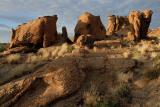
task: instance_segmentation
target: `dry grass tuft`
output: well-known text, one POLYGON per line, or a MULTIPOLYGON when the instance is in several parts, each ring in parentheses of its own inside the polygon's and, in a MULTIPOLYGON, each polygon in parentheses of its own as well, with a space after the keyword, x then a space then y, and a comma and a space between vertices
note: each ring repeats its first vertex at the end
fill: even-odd
POLYGON ((20 60, 21 56, 20 54, 12 54, 8 56, 7 57, 6 59, 8 63, 16 63, 20 60))
POLYGON ((35 55, 37 54, 29 53, 31 54, 28 54, 26 61, 28 63, 34 63, 39 62, 45 60, 43 59, 42 58, 40 55, 35 55))
POLYGON ((130 52, 128 51, 126 52, 124 52, 123 55, 124 58, 129 58, 130 54, 130 52))
POLYGON ((100 99, 100 98, 99 94, 97 90, 98 90, 96 85, 93 83, 91 83, 91 85, 90 89, 85 91, 83 95, 84 99, 85 106, 86 105, 91 107, 95 107, 98 103, 98 102, 100 99))
POLYGON ((21 76, 22 74, 31 72, 37 65, 35 64, 20 64, 14 67, 14 68, 9 70, 9 71, 6 72, 8 73, 4 73, 4 74, 0 79, 0 84, 5 83, 3 82, 8 81, 17 76, 21 76))
POLYGON ((140 44, 136 46, 136 50, 142 54, 145 54, 151 47, 150 48, 150 43, 145 41, 141 41, 141 43, 140 44))
POLYGON ((119 100, 124 101, 130 103, 132 100, 132 96, 131 89, 129 85, 125 83, 123 83, 119 84, 119 85, 115 90, 115 94, 119 100))
POLYGON ((127 83, 133 80, 133 72, 130 72, 126 73, 119 73, 118 76, 118 82, 121 83, 127 83))

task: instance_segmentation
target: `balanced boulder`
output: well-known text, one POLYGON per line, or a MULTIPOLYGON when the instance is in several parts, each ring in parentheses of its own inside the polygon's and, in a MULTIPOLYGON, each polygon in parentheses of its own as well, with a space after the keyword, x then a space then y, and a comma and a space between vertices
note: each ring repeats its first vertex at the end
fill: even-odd
POLYGON ((10 48, 18 47, 20 46, 37 47, 41 48, 42 47, 47 47, 51 45, 56 42, 58 34, 57 35, 57 30, 56 23, 58 19, 57 15, 53 15, 55 16, 48 16, 40 17, 34 20, 32 20, 27 23, 20 25, 15 29, 17 30, 12 29, 12 35, 11 39, 10 48))
POLYGON ((85 35, 89 34, 96 37, 100 36, 104 36, 106 32, 105 28, 102 23, 100 17, 101 16, 95 16, 88 12, 86 12, 80 16, 77 24, 74 31, 75 31, 74 41, 75 43, 80 35, 85 35))

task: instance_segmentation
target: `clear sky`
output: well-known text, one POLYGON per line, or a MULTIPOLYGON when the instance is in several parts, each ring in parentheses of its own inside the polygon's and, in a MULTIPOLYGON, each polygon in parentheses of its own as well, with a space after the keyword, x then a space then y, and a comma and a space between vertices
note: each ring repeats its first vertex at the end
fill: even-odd
POLYGON ((68 30, 69 34, 74 32, 74 28, 77 22, 77 19, 79 15, 86 11, 90 12, 95 15, 100 15, 103 23, 106 27, 107 17, 107 16, 112 14, 119 15, 128 15, 129 11, 134 9, 135 10, 141 10, 147 8, 151 8, 154 12, 154 13, 151 25, 152 28, 160 27, 160 0, 0 0, 0 42, 8 42, 10 37, 10 32, 11 28, 15 28, 18 25, 22 23, 26 22, 31 19, 33 19, 39 16, 49 15, 53 15, 57 14, 59 19, 58 20, 57 24, 58 30, 58 32, 61 32, 61 28, 62 26, 66 26, 68 30))

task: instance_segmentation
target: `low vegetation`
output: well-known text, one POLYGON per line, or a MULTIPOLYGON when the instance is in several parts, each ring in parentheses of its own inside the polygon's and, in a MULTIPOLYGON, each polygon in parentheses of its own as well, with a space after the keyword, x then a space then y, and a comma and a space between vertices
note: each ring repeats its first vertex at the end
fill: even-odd
POLYGON ((132 101, 132 96, 131 89, 129 85, 130 84, 121 83, 116 89, 115 94, 119 99, 120 100, 124 100, 129 103, 133 102, 132 101))
MULTIPOLYGON (((93 50, 89 49, 85 49, 89 54, 82 56, 77 56, 79 57, 74 56, 77 63, 87 72, 88 71, 92 74, 87 77, 87 79, 84 84, 88 84, 82 87, 82 93, 80 89, 81 94, 76 96, 81 97, 80 106, 85 107, 125 107, 129 105, 129 107, 135 103, 135 98, 137 102, 138 97, 145 99, 143 97, 147 97, 150 95, 143 94, 149 92, 151 86, 148 86, 148 84, 158 80, 160 76, 160 57, 159 52, 160 44, 152 44, 152 42, 144 41, 137 43, 130 43, 126 40, 121 46, 112 48, 110 47, 106 47, 101 49, 97 47, 94 47, 93 50), (94 67, 89 68, 85 68, 87 61, 91 61, 85 57, 88 55, 90 59, 97 57, 98 60, 93 60, 93 62, 88 62, 95 64, 94 67), (134 62, 133 67, 129 68, 130 62, 134 62), (125 60, 129 61, 125 64, 126 68, 122 66, 125 60), (138 93, 139 94, 135 97, 134 93, 138 93), (104 65, 101 68, 101 61, 104 65), (83 64, 80 60, 84 60, 83 64), (92 80, 97 82, 91 82, 92 80), (98 69, 92 69, 97 68, 98 69)), ((25 75, 35 72, 37 68, 41 68, 41 63, 47 63, 58 60, 61 61, 63 58, 68 60, 68 56, 71 56, 72 52, 78 48, 73 45, 64 44, 60 46, 55 46, 44 48, 39 49, 37 53, 19 54, 12 54, 5 57, 0 59, 0 61, 5 60, 5 63, 0 64, 0 84, 8 83, 10 81, 20 78, 25 75)), ((77 97, 75 101, 69 103, 64 101, 68 107, 68 105, 76 105, 71 103, 77 103, 77 97)), ((74 100, 67 96, 67 100, 74 100)), ((159 103, 156 101, 155 99, 155 103, 159 103)), ((78 93, 74 93, 73 96, 76 94, 78 93)), ((141 98, 140 101, 141 103, 141 98)))
POLYGON ((18 63, 20 61, 21 55, 17 53, 18 54, 12 54, 8 56, 7 57, 6 59, 8 63, 18 63))
POLYGON ((33 72, 31 71, 35 69, 34 68, 38 65, 36 64, 28 64, 22 63, 24 64, 19 64, 19 65, 12 67, 14 68, 9 68, 7 71, 7 68, 5 72, 6 72, 8 73, 4 73, 4 74, 0 76, 0 84, 5 83, 3 82, 7 82, 14 78, 16 78, 22 76, 22 75, 27 73, 27 74, 31 72, 33 72))
POLYGON ((6 51, 5 50, 5 46, 1 44, 0 45, 0 52, 6 51))

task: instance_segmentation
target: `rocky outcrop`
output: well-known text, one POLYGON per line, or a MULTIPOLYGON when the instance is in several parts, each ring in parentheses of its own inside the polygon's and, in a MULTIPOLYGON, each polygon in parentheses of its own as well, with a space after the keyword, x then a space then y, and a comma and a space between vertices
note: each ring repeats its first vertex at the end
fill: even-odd
POLYGON ((12 31, 12 35, 11 39, 10 48, 13 48, 19 46, 37 47, 47 47, 51 45, 56 42, 58 34, 57 35, 57 30, 56 23, 58 19, 57 15, 53 15, 55 16, 49 16, 39 17, 38 19, 32 20, 27 23, 20 25, 14 30, 13 28, 12 31))
POLYGON ((76 42, 77 45, 81 47, 88 46, 86 47, 92 48, 95 40, 95 38, 94 38, 90 35, 83 35, 79 36, 76 42))
POLYGON ((80 16, 78 20, 78 22, 76 26, 74 32, 75 30, 74 42, 76 42, 79 36, 84 35, 90 34, 91 35, 95 37, 95 38, 97 37, 104 36, 106 32, 105 28, 102 23, 100 17, 101 16, 95 16, 90 13, 86 12, 80 16))
POLYGON ((130 12, 128 17, 118 16, 113 15, 108 17, 108 21, 107 32, 106 34, 109 35, 113 35, 115 34, 124 36, 128 36, 128 40, 136 40, 145 39, 147 38, 147 34, 149 27, 152 17, 153 12, 151 11, 153 10, 145 10, 141 12, 139 11, 132 11, 130 12))
POLYGON ((67 29, 64 25, 62 28, 62 36, 68 44, 72 44, 73 43, 68 37, 67 29))
POLYGON ((153 12, 151 11, 153 10, 145 10, 141 12, 139 11, 131 11, 129 15, 129 21, 132 26, 133 26, 133 30, 132 32, 134 33, 135 39, 146 39, 147 37, 148 28, 149 28, 152 17, 153 12))
POLYGON ((121 29, 125 27, 129 26, 129 22, 127 17, 125 16, 119 16, 111 15, 113 16, 108 16, 108 24, 106 30, 107 30, 106 35, 112 35, 121 29))
POLYGON ((40 107, 45 106, 51 102, 64 97, 71 94, 79 89, 84 80, 85 76, 84 72, 83 72, 79 69, 76 68, 75 62, 67 60, 64 60, 60 62, 59 63, 55 62, 49 64, 45 66, 44 66, 34 73, 30 75, 26 76, 11 82, 0 87, 0 103, 1 107, 11 107, 9 106, 16 107, 40 107))

